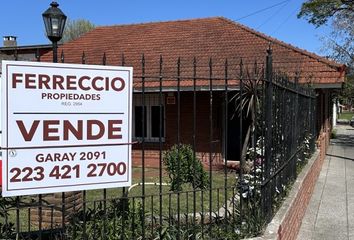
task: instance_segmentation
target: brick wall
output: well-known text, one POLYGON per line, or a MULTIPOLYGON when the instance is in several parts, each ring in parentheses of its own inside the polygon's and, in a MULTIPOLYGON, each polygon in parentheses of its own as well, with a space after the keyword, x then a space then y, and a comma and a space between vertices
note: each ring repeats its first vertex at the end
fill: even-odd
MULTIPOLYGON (((195 134, 196 138, 196 152, 209 152, 210 148, 209 142, 210 132, 210 120, 209 122, 210 105, 209 107, 210 97, 208 92, 198 92, 196 100, 196 130, 195 134)), ((193 145, 193 92, 182 92, 180 99, 181 100, 180 107, 180 142, 183 143, 193 145)), ((220 100, 222 100, 220 94, 214 93, 213 98, 213 139, 214 143, 213 148, 221 152, 222 124, 222 109, 220 100)), ((166 105, 166 143, 169 147, 177 142, 177 135, 178 105, 176 101, 176 104, 170 105, 166 105)))
POLYGON ((30 209, 30 217, 31 225, 39 227, 40 217, 40 213, 42 217, 41 225, 42 229, 52 229, 62 226, 63 211, 64 209, 64 217, 65 215, 64 223, 67 224, 69 223, 69 219, 71 215, 81 209, 83 201, 82 192, 65 192, 65 209, 62 208, 62 193, 44 194, 42 200, 43 205, 41 211, 38 207, 30 209))
MULTIPOLYGON (((321 151, 317 158, 312 165, 310 169, 303 180, 301 185, 295 198, 278 230, 278 235, 277 239, 281 240, 285 240, 296 239, 299 230, 301 226, 301 223, 312 195, 317 179, 321 170, 322 165, 324 160, 324 151, 321 151)), ((321 147, 324 149, 325 144, 321 147)))
MULTIPOLYGON (((210 114, 209 103, 210 97, 208 92, 198 92, 196 100, 197 111, 196 112, 196 130, 195 134, 196 140, 196 148, 197 156, 205 165, 209 164, 210 142, 210 129, 209 112, 210 114)), ((179 136, 180 143, 185 144, 193 145, 193 92, 180 92, 180 131, 179 136)), ((217 165, 223 162, 222 155, 222 109, 221 105, 222 97, 220 93, 214 93, 213 98, 213 138, 212 153, 213 165, 217 165)), ((162 147, 162 152, 170 148, 177 143, 177 127, 178 113, 177 95, 175 104, 165 104, 166 110, 165 116, 166 122, 166 135, 162 147)), ((144 155, 145 167, 159 167, 159 151, 160 147, 159 142, 145 142, 144 145, 145 150, 144 155)), ((132 155, 133 166, 142 166, 142 146, 139 144, 134 144, 132 155)))
MULTIPOLYGON (((160 154, 159 150, 146 150, 145 149, 144 154, 145 167, 158 168, 159 168, 160 160, 160 154)), ((142 151, 140 150, 133 150, 132 153, 132 157, 133 165, 134 167, 138 167, 142 166, 142 151)), ((198 159, 202 162, 205 167, 209 166, 209 157, 210 153, 208 152, 196 152, 196 155, 198 159)), ((213 166, 217 165, 218 166, 223 163, 222 153, 218 152, 213 152, 212 155, 212 164, 213 166)), ((163 158, 163 153, 162 156, 163 158)))

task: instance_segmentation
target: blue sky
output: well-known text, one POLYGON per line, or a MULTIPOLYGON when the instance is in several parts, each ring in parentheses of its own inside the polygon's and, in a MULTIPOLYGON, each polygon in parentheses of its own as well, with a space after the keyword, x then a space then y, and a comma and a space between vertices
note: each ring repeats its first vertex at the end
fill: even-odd
MULTIPOLYGON (((71 19, 86 19, 97 25, 110 25, 161 21, 221 16, 234 20, 254 29, 283 41, 315 53, 321 54, 321 42, 318 37, 328 35, 329 30, 328 27, 322 27, 317 29, 302 19, 297 19, 296 15, 304 1, 300 0, 184 0, 129 0, 125 1, 113 0, 58 0, 61 10, 71 19), (260 11, 265 8, 269 9, 260 11)), ((0 32, 1 36, 10 35, 14 35, 18 37, 18 45, 44 44, 49 43, 45 36, 43 22, 41 15, 49 6, 51 1, 35 0, 28 1, 18 0, 13 0, 9 1, 2 1, 1 6, 2 10, 0 16, 0 32)))

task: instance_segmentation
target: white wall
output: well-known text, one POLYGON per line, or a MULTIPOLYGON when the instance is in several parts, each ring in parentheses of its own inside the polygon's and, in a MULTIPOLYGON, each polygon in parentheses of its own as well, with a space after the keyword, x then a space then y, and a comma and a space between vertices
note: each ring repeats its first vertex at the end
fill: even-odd
POLYGON ((332 122, 333 120, 332 125, 333 127, 336 126, 337 120, 337 102, 336 100, 333 104, 333 115, 332 115, 333 117, 332 122))

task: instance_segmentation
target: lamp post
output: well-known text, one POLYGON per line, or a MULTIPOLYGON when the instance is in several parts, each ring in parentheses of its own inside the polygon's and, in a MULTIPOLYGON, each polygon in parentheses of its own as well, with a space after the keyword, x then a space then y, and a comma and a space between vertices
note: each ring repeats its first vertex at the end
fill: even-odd
MULTIPOLYGON (((65 24, 67 17, 58 7, 59 5, 57 2, 53 1, 50 6, 42 15, 44 22, 47 38, 52 42, 53 54, 53 62, 56 63, 58 62, 57 51, 57 42, 60 41, 63 35, 65 24)), ((49 220, 45 218, 41 220, 45 223, 45 226, 53 226, 53 224, 60 224, 65 227, 65 214, 71 206, 65 197, 65 193, 62 193, 61 200, 62 205, 61 206, 61 210, 54 210, 54 215, 52 209, 51 215, 52 213, 52 218, 49 220), (53 217, 56 213, 61 213, 61 217, 53 217)), ((58 201, 57 197, 54 194, 46 196, 46 202, 54 203, 58 201)), ((74 199, 69 200, 75 205, 77 200, 81 198, 76 196, 77 194, 74 193, 74 199)), ((38 214, 42 215, 42 212, 38 214)), ((47 214, 43 214, 45 216, 47 214)), ((42 224, 42 222, 39 223, 42 224)))
POLYGON ((52 43, 53 49, 53 61, 54 63, 58 62, 57 53, 57 43, 62 37, 65 25, 66 20, 67 18, 65 14, 58 8, 59 4, 57 2, 53 1, 50 5, 51 7, 46 10, 42 15, 44 21, 46 33, 48 38, 52 43))

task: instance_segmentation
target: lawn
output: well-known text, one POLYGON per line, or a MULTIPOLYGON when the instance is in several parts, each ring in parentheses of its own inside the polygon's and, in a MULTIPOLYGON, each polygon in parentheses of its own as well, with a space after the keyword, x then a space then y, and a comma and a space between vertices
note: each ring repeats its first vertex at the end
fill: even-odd
MULTIPOLYGON (((193 212, 195 207, 195 211, 203 211, 208 212, 210 209, 210 199, 212 211, 216 211, 222 206, 225 201, 225 197, 230 198, 232 197, 234 188, 236 184, 236 177, 235 173, 228 173, 226 174, 222 171, 212 171, 212 190, 199 190, 194 193, 193 189, 190 185, 186 184, 183 187, 183 191, 179 193, 173 192, 170 191, 170 186, 162 186, 161 190, 162 206, 162 215, 169 215, 177 212, 178 204, 179 203, 180 212, 185 214, 193 212), (227 179, 227 188, 225 192, 225 179, 227 179), (194 206, 194 201, 197 204, 194 206)), ((145 190, 145 210, 151 214, 160 214, 160 186, 153 183, 160 183, 159 176, 159 169, 147 168, 145 170, 145 189, 143 190, 143 186, 138 184, 142 182, 142 168, 133 168, 133 184, 137 184, 129 192, 127 196, 137 204, 142 204, 143 199, 142 197, 145 190)), ((87 201, 91 203, 96 202, 96 206, 104 197, 104 193, 103 190, 95 190, 93 191, 87 191, 87 201)), ((106 196, 110 199, 122 197, 122 188, 115 189, 106 189, 106 196)), ((165 172, 162 172, 162 182, 167 184, 169 178, 165 172)))
POLYGON ((354 113, 352 112, 344 112, 340 114, 339 113, 338 119, 342 119, 351 120, 354 115, 354 113))

